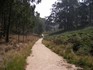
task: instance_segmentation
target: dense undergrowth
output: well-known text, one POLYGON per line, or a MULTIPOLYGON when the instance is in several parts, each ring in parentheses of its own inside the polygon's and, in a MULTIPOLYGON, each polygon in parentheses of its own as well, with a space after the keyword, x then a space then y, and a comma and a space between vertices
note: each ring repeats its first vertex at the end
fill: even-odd
MULTIPOLYGON (((30 38, 29 41, 22 43, 16 43, 15 45, 13 44, 12 48, 5 52, 4 53, 3 57, 2 55, 3 59, 2 65, 0 65, 0 70, 25 70, 26 62, 27 55, 28 57, 31 52, 32 45, 38 40, 38 37, 34 36, 30 36, 32 37, 28 37, 30 38)), ((11 47, 10 44, 6 47, 9 48, 11 47)))
POLYGON ((62 33, 57 35, 53 35, 45 37, 45 40, 44 38, 43 42, 47 47, 51 49, 58 54, 62 56, 70 63, 76 64, 76 65, 81 67, 85 70, 93 70, 93 27, 90 27, 80 30, 68 32, 62 33))

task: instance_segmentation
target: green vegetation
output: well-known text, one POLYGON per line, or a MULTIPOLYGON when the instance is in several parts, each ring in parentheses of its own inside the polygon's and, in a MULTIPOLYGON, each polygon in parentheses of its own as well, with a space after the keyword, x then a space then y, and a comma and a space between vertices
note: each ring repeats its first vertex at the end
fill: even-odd
POLYGON ((40 18, 40 13, 36 12, 35 25, 34 29, 33 27, 33 32, 40 35, 40 33, 41 35, 44 30, 45 20, 44 18, 40 18))
POLYGON ((46 22, 46 26, 45 30, 50 32, 51 31, 52 32, 60 30, 63 30, 61 32, 69 31, 73 30, 80 29, 84 28, 88 26, 93 26, 93 12, 92 14, 93 10, 93 0, 57 0, 57 2, 55 2, 52 6, 51 14, 47 17, 46 22))
POLYGON ((35 11, 36 5, 40 3, 42 1, 40 0, 0 0, 0 70, 24 70, 26 65, 26 61, 27 55, 28 57, 31 51, 32 46, 38 38, 33 36, 32 35, 32 34, 37 35, 38 33, 38 35, 42 33, 43 31, 43 19, 44 21, 43 17, 42 20, 39 15, 40 15, 39 13, 35 11), (28 38, 30 39, 27 39, 28 38))
POLYGON ((84 68, 84 70, 93 70, 93 27, 89 27, 81 30, 73 31, 66 32, 61 34, 48 36, 45 38, 43 42, 47 47, 51 49, 58 54, 62 56, 66 59, 67 59, 67 61, 71 63, 76 64, 76 65, 84 68))
MULTIPOLYGON (((30 41, 27 42, 27 43, 21 43, 21 44, 20 43, 15 45, 19 45, 19 47, 15 48, 15 46, 13 46, 13 49, 10 50, 8 52, 5 52, 4 56, 3 65, 2 66, 0 65, 1 67, 0 67, 0 70, 25 70, 25 66, 26 66, 26 60, 29 55, 31 53, 31 49, 33 45, 36 42, 36 40, 38 40, 38 37, 35 36, 30 37, 31 38, 30 41), (14 48, 15 48, 15 49, 14 48)), ((8 48, 9 48, 9 47, 8 48)))
POLYGON ((25 35, 23 36, 28 35, 32 33, 33 33, 33 28, 37 26, 36 24, 37 22, 35 21, 39 21, 38 22, 40 21, 36 19, 37 17, 38 16, 34 14, 36 13, 35 11, 36 5, 40 3, 42 1, 40 0, 0 0, 0 38, 4 39, 5 42, 9 42, 10 40, 10 38, 9 38, 11 34, 15 34, 19 36, 20 35, 25 35))

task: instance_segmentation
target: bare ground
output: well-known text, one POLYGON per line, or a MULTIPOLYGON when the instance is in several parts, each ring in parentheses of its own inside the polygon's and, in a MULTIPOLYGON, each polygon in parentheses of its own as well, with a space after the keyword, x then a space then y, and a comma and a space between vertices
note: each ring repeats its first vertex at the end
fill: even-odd
POLYGON ((77 70, 77 66, 76 68, 75 65, 70 64, 66 62, 66 60, 56 54, 46 47, 44 47, 46 46, 42 44, 42 38, 38 40, 34 45, 32 49, 32 53, 31 54, 27 59, 27 63, 26 70, 77 70))

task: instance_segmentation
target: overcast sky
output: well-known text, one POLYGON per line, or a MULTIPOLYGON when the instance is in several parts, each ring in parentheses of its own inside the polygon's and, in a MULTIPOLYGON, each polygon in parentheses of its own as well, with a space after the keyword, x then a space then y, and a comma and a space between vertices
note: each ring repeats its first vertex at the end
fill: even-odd
POLYGON ((54 2, 58 0, 41 0, 43 1, 39 4, 37 6, 35 10, 36 12, 37 10, 40 14, 40 17, 44 18, 45 16, 49 16, 51 12, 50 8, 51 9, 52 8, 52 4, 56 3, 54 2))
MULTIPOLYGON (((40 13, 40 17, 44 18, 45 17, 50 15, 51 11, 50 9, 52 8, 52 4, 53 4, 58 0, 42 0, 42 2, 36 6, 35 12, 36 11, 38 11, 40 13)), ((82 2, 85 0, 80 0, 82 2)))

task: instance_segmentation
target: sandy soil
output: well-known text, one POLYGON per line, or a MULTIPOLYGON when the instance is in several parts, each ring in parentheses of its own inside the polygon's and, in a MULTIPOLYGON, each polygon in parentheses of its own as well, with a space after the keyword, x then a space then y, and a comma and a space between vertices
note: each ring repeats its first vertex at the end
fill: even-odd
POLYGON ((46 46, 42 44, 42 38, 38 40, 34 45, 32 49, 32 53, 31 54, 27 59, 27 63, 26 70, 77 70, 77 67, 76 69, 75 65, 70 64, 65 61, 67 60, 65 60, 61 57, 56 54, 46 47, 44 47, 46 46))

